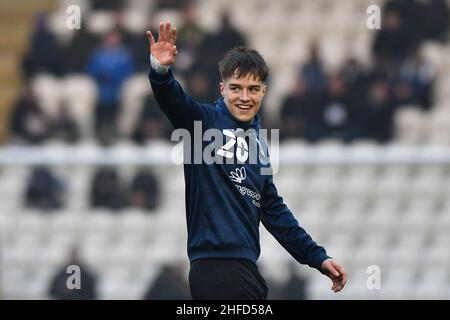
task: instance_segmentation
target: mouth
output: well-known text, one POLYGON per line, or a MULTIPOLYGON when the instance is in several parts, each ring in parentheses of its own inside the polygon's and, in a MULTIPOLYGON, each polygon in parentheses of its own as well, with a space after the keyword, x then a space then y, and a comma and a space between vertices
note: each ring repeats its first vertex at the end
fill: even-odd
POLYGON ((249 105, 240 104, 235 106, 237 107, 237 108, 241 110, 246 110, 244 111, 249 110, 253 107, 249 105))

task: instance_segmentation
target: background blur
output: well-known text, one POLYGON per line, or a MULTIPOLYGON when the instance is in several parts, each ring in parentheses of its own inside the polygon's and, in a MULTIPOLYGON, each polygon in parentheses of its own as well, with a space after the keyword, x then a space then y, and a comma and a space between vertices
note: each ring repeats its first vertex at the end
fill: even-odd
POLYGON ((149 51, 145 31, 150 28, 156 36, 159 22, 169 20, 178 28, 178 59, 174 67, 177 78, 195 99, 211 103, 219 97, 217 63, 226 51, 236 45, 249 45, 263 53, 271 72, 262 114, 264 128, 280 128, 280 172, 274 177, 280 193, 302 225, 349 273, 347 287, 339 294, 331 293, 331 282, 316 271, 296 263, 262 226, 260 268, 270 287, 269 299, 450 299, 450 49, 448 41, 450 1, 302 0, 196 0, 189 1, 99 0, 2 0, 0 4, 0 259, 0 299, 188 299, 183 169, 171 161, 174 145, 170 140, 171 126, 158 109, 147 78, 149 51), (68 290, 66 268, 73 263, 81 267, 81 290, 68 290), (368 5, 381 7, 382 30, 371 30, 366 27, 368 5), (68 29, 67 22, 73 12, 66 11, 71 4, 81 8, 81 29, 68 29), (380 289, 375 287, 373 270, 379 270, 380 289))

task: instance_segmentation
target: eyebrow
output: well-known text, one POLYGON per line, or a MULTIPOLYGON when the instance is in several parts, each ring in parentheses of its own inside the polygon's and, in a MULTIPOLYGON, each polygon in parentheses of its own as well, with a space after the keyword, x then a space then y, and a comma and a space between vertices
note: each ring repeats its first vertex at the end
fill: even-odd
MULTIPOLYGON (((229 86, 232 87, 242 87, 240 84, 230 83, 229 86)), ((249 88, 261 88, 261 85, 249 85, 249 88)))

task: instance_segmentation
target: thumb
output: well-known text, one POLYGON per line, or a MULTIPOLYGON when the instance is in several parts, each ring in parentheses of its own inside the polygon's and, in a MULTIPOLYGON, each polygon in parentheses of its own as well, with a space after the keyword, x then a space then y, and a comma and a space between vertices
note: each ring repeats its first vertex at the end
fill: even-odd
POLYGON ((146 34, 149 40, 151 46, 153 46, 155 43, 154 37, 153 36, 151 32, 152 31, 147 31, 146 34))

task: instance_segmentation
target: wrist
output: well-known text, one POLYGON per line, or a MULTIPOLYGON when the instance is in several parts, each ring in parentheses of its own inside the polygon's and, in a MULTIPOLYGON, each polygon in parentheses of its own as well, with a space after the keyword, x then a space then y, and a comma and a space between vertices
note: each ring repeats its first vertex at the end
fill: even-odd
POLYGON ((152 69, 157 73, 159 74, 163 74, 167 73, 170 68, 170 65, 164 65, 159 62, 153 55, 150 55, 150 60, 152 69))

